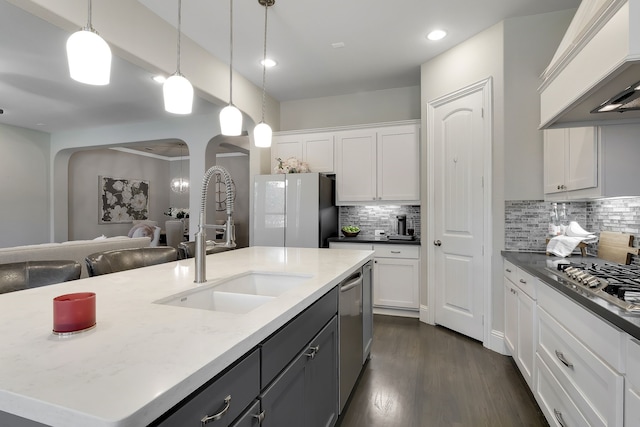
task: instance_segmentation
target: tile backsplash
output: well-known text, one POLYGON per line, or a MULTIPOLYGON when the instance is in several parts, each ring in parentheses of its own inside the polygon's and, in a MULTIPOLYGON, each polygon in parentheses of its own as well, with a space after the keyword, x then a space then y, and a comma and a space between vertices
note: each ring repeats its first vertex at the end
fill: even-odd
POLYGON ((397 233, 397 224, 396 215, 403 214, 407 215, 407 228, 414 228, 416 235, 420 236, 420 206, 413 206, 405 205, 401 206, 393 205, 378 205, 374 206, 339 206, 339 226, 355 225, 361 228, 361 235, 373 236, 376 229, 382 229, 388 234, 393 234, 397 233))
MULTIPOLYGON (((640 239, 640 197, 632 198, 606 199, 583 202, 574 202, 566 203, 569 219, 577 221, 585 230, 593 232, 597 234, 601 231, 615 231, 628 233, 638 236, 634 241, 634 246, 638 246, 640 239)), ((545 240, 547 236, 548 224, 552 206, 551 202, 539 201, 505 201, 505 250, 538 251, 544 251, 546 247, 545 240)), ((590 254, 596 252, 596 245, 591 245, 587 250, 590 254)), ((558 203, 559 209, 562 203, 558 203)))

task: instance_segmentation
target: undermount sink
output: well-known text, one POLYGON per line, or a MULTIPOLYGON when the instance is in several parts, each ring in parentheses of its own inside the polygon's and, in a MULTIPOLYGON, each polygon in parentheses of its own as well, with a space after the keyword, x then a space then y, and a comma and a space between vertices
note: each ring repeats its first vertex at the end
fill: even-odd
POLYGON ((285 292, 303 283, 313 276, 301 274, 288 274, 250 271, 229 278, 221 279, 209 285, 170 296, 154 302, 160 304, 199 309, 240 314, 246 313, 274 299, 285 292))

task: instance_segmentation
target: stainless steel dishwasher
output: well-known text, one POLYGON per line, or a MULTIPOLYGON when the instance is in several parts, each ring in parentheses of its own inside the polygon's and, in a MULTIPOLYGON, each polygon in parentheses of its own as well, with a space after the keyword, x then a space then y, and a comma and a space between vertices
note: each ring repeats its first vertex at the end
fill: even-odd
POLYGON ((340 411, 341 413, 349 397, 362 368, 363 348, 363 309, 362 294, 363 276, 361 268, 346 279, 340 284, 339 307, 339 323, 340 341, 339 345, 340 365, 339 373, 340 383, 340 411))

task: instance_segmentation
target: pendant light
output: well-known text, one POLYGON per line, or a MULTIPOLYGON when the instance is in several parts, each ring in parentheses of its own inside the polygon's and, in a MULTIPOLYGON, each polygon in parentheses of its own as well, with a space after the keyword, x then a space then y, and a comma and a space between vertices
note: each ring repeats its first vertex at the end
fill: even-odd
POLYGON ((171 188, 174 192, 179 193, 184 193, 188 192, 189 188, 189 180, 184 177, 183 172, 183 151, 184 143, 180 143, 180 173, 179 177, 172 179, 171 184, 171 188))
POLYGON ((232 66, 233 60, 233 0, 230 0, 230 49, 229 82, 230 89, 229 104, 220 111, 220 125, 222 134, 228 136, 237 136, 241 134, 242 128, 242 113, 233 105, 232 96, 232 80, 233 70, 232 66))
POLYGON ((92 85, 109 85, 112 54, 108 44, 99 36, 97 32, 92 26, 91 20, 92 14, 92 1, 88 0, 88 20, 87 25, 71 35, 68 39, 66 45, 70 77, 79 82, 92 85))
POLYGON ((254 129, 254 141, 256 147, 270 147, 272 139, 272 129, 264 120, 265 111, 266 83, 267 43, 267 21, 268 7, 275 5, 275 0, 258 0, 260 5, 264 6, 265 10, 264 41, 263 69, 262 90, 263 88, 262 97, 262 117, 261 121, 254 129))
POLYGON ((177 47, 177 65, 176 72, 165 81, 163 85, 163 90, 165 111, 176 114, 191 114, 192 110, 194 91, 190 82, 182 75, 180 70, 181 36, 181 4, 182 0, 178 0, 178 24, 177 28, 178 32, 177 47))

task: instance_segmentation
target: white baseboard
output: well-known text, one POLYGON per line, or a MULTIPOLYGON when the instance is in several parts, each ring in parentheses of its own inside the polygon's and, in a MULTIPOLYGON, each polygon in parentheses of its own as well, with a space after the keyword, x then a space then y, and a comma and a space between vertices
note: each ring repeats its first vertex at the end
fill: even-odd
POLYGON ((502 331, 492 330, 491 331, 490 335, 487 341, 483 343, 485 347, 500 354, 505 355, 510 355, 510 354, 505 344, 504 338, 504 334, 502 331))
POLYGON ((414 310, 393 309, 387 308, 377 307, 373 307, 373 313, 376 314, 396 316, 403 317, 415 318, 419 318, 419 312, 414 310))
POLYGON ((419 313, 419 317, 420 321, 426 324, 434 324, 429 322, 428 311, 428 306, 424 305, 420 305, 419 313))

